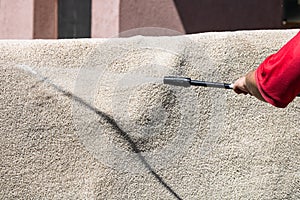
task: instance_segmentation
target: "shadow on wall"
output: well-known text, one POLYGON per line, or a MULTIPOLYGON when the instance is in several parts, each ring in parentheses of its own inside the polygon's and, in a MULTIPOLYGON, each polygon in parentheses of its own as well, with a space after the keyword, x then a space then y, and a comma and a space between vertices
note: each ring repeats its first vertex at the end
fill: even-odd
POLYGON ((111 124, 112 127, 116 132, 118 134, 127 142, 128 142, 129 146, 131 149, 131 151, 137 154, 140 161, 153 177, 177 200, 182 200, 182 199, 164 180, 155 170, 148 162, 145 157, 141 154, 141 150, 139 148, 130 136, 130 135, 123 130, 118 124, 115 120, 114 118, 103 112, 94 107, 87 102, 81 98, 69 92, 49 81, 46 77, 40 76, 40 81, 36 83, 36 84, 45 82, 55 89, 57 91, 61 93, 65 96, 73 100, 74 101, 79 103, 87 109, 93 112, 100 117, 105 121, 110 124, 111 124))
POLYGON ((249 1, 233 0, 195 0, 188 3, 184 0, 173 0, 177 10, 178 14, 180 17, 186 33, 194 33, 210 31, 231 31, 238 30, 261 29, 269 29, 282 28, 282 21, 283 15, 282 4, 282 0, 253 0, 249 1))

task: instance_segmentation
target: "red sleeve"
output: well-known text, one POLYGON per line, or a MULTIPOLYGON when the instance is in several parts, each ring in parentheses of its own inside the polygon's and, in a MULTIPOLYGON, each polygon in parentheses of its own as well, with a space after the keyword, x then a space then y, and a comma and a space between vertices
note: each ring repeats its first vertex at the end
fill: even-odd
POLYGON ((255 75, 257 85, 260 92, 264 99, 269 103, 277 107, 285 108, 300 92, 300 32, 293 38, 276 53, 270 56, 265 60, 262 63, 257 69, 255 75))

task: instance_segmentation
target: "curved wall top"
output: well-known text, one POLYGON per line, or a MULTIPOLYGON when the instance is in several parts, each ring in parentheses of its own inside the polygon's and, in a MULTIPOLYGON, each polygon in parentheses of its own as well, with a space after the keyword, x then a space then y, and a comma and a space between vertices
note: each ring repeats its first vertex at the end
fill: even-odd
POLYGON ((108 199, 280 199, 288 198, 295 199, 300 197, 299 174, 299 135, 300 131, 299 118, 300 99, 296 99, 285 109, 278 109, 249 96, 237 95, 231 91, 221 89, 197 88, 182 88, 167 86, 161 83, 163 75, 177 75, 210 81, 232 82, 250 70, 255 68, 269 55, 277 50, 296 34, 298 30, 226 32, 167 37, 135 37, 122 39, 62 40, 0 40, 0 96, 1 100, 0 109, 0 181, 1 187, 0 194, 1 198, 36 198, 59 199, 87 198, 108 199))

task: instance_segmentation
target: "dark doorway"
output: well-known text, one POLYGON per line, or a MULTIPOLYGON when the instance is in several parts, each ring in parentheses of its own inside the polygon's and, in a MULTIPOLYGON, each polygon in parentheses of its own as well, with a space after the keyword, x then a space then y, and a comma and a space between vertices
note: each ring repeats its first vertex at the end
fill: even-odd
POLYGON ((90 38, 91 36, 91 0, 59 0, 58 3, 58 38, 62 39, 63 38, 90 38))

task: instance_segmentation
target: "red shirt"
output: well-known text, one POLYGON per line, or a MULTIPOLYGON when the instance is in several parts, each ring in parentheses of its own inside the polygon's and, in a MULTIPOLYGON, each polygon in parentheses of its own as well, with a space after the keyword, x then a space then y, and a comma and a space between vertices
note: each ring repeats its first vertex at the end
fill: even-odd
POLYGON ((300 32, 286 44, 276 53, 270 56, 263 61, 261 65, 257 68, 255 76, 257 85, 260 92, 264 99, 269 103, 277 107, 285 108, 300 92, 300 32))

